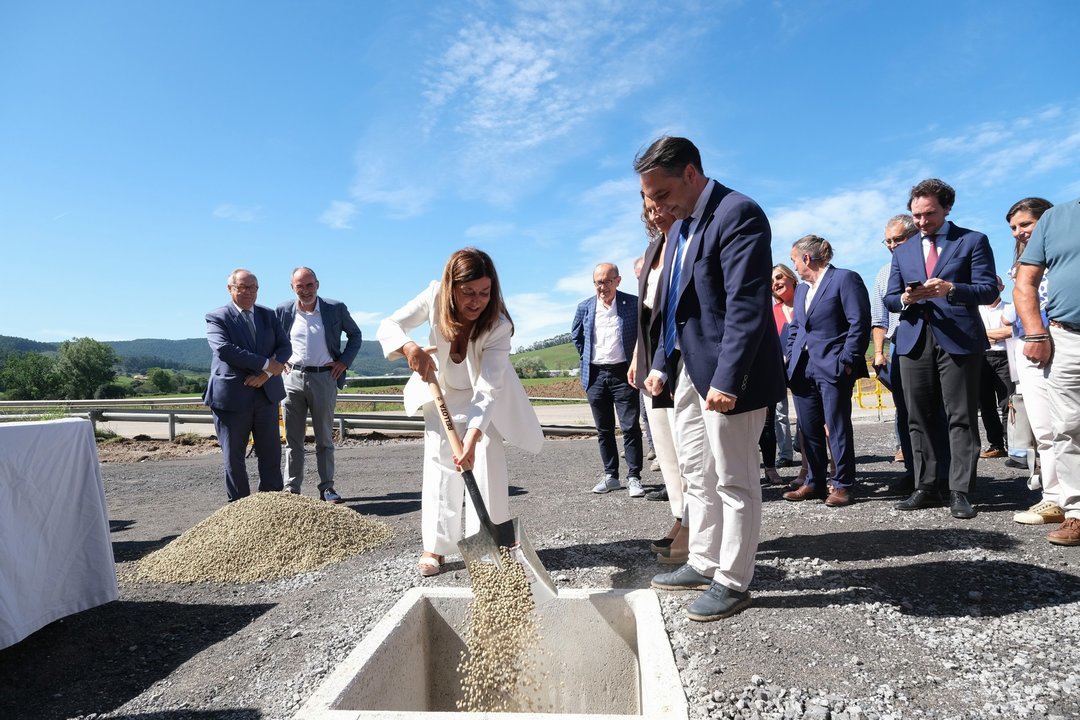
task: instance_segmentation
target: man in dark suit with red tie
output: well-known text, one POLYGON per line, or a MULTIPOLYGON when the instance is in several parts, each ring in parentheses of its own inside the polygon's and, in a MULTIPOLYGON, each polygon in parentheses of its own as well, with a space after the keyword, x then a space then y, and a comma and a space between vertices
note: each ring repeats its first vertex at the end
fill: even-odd
POLYGON ((634 161, 644 195, 681 222, 671 230, 657 304, 665 332, 644 385, 656 397, 669 382, 674 389, 675 435, 681 472, 687 481, 685 522, 690 529, 688 563, 675 571, 655 576, 652 587, 669 590, 706 589, 688 609, 688 618, 701 622, 728 617, 748 608, 761 520, 758 441, 768 408, 785 394, 782 357, 771 309, 771 228, 763 211, 753 200, 704 176, 698 149, 686 138, 661 137, 634 161))
POLYGON ((956 226, 946 220, 955 200, 955 190, 939 179, 927 179, 911 188, 908 206, 920 233, 895 249, 884 304, 891 311, 901 313, 894 340, 909 413, 909 426, 914 460, 915 492, 895 507, 901 510, 914 510, 938 505, 934 487, 936 458, 932 436, 948 433, 951 458, 949 473, 949 503, 952 516, 961 519, 976 517, 968 495, 974 490, 980 442, 977 423, 979 372, 988 343, 977 306, 991 302, 998 295, 993 254, 985 234, 956 226), (939 397, 944 404, 947 427, 941 427, 937 412, 939 397))
POLYGON ((259 472, 259 491, 279 491, 283 489, 280 437, 278 427, 278 405, 286 396, 281 374, 291 354, 291 343, 275 313, 268 308, 257 305, 258 279, 246 269, 236 269, 228 276, 227 286, 232 302, 206 315, 208 341, 213 353, 210 376, 204 400, 213 413, 215 429, 225 460, 224 474, 229 502, 250 495, 250 490, 245 458, 249 434, 253 437, 259 472))

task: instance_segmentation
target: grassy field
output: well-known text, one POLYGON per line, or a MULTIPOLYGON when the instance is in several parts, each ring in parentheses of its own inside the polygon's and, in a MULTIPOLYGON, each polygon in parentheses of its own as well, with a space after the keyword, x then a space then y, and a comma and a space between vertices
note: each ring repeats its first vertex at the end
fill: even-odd
POLYGON ((571 342, 532 351, 511 355, 511 361, 529 357, 536 357, 540 359, 548 370, 571 370, 579 367, 580 360, 575 347, 571 342))

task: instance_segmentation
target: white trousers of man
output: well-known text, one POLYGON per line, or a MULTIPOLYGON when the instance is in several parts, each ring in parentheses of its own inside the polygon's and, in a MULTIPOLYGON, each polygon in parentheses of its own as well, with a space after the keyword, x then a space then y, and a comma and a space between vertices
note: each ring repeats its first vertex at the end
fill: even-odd
POLYGON ((1047 380, 1051 419, 1054 436, 1053 443, 1061 504, 1067 518, 1080 518, 1080 333, 1051 326, 1050 332, 1054 345, 1054 352, 1047 380))
MULTIPOLYGON (((464 505, 465 536, 470 536, 480 531, 479 520, 471 499, 466 493, 464 481, 453 462, 453 453, 433 402, 423 406, 425 418, 423 480, 421 502, 421 522, 423 550, 440 555, 457 554, 457 543, 462 539, 462 513, 464 505)), ((472 471, 492 521, 497 524, 509 519, 508 481, 505 451, 501 437, 492 424, 476 446, 474 466, 472 471)), ((464 428, 461 417, 454 413, 454 418, 459 437, 464 437, 464 428)), ((446 391, 447 403, 453 414, 455 405, 452 391, 446 391)))
POLYGON ((681 472, 687 483, 684 523, 689 527, 689 565, 700 574, 736 591, 746 591, 754 575, 755 559, 760 534, 762 503, 759 474, 758 440, 768 411, 763 408, 728 416, 705 408, 705 401, 696 390, 681 362, 675 393, 675 434, 681 472))

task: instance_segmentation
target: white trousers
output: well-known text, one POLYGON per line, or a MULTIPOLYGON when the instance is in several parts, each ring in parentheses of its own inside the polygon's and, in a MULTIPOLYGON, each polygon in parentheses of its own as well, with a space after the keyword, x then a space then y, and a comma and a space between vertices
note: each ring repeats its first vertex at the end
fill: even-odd
POLYGON ((698 572, 733 590, 746 591, 753 577, 755 557, 760 535, 762 503, 759 474, 758 440, 768 411, 763 408, 730 416, 706 409, 704 399, 697 392, 684 367, 680 366, 675 396, 675 435, 682 474, 687 483, 684 523, 689 527, 689 565, 698 572))
POLYGON ((685 482, 679 467, 679 458, 674 438, 674 408, 654 408, 650 399, 646 397, 645 404, 654 449, 668 495, 669 505, 674 518, 682 518, 684 514, 684 500, 685 482))
POLYGON ((1037 452, 1040 459, 1040 480, 1042 488, 1042 500, 1060 505, 1060 492, 1053 443, 1053 433, 1050 409, 1050 400, 1047 382, 1050 368, 1040 368, 1019 353, 1015 363, 1020 391, 1023 397, 1023 403, 1028 422, 1035 440, 1037 452))
POLYGON ((1051 326, 1050 331, 1054 345, 1054 352, 1047 380, 1051 421, 1054 436, 1053 443, 1061 502, 1067 518, 1080 518, 1080 333, 1051 326))
MULTIPOLYGON (((453 453, 433 403, 424 404, 425 432, 421 518, 423 550, 440 555, 457 554, 457 543, 463 538, 462 525, 464 507, 465 536, 471 536, 480 530, 479 520, 471 499, 466 496, 465 483, 452 458, 453 453)), ((510 519, 506 457, 502 438, 491 424, 476 447, 473 473, 489 514, 495 524, 510 519)), ((455 422, 460 437, 464 436, 464 426, 455 422)))

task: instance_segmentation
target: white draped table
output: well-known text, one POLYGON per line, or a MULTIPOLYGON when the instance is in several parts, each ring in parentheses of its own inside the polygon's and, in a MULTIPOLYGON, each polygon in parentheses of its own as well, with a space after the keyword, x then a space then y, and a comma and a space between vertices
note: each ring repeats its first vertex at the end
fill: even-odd
POLYGON ((0 649, 14 644, 52 621, 119 598, 105 497, 92 426, 88 420, 66 419, 46 422, 0 423, 0 649))

